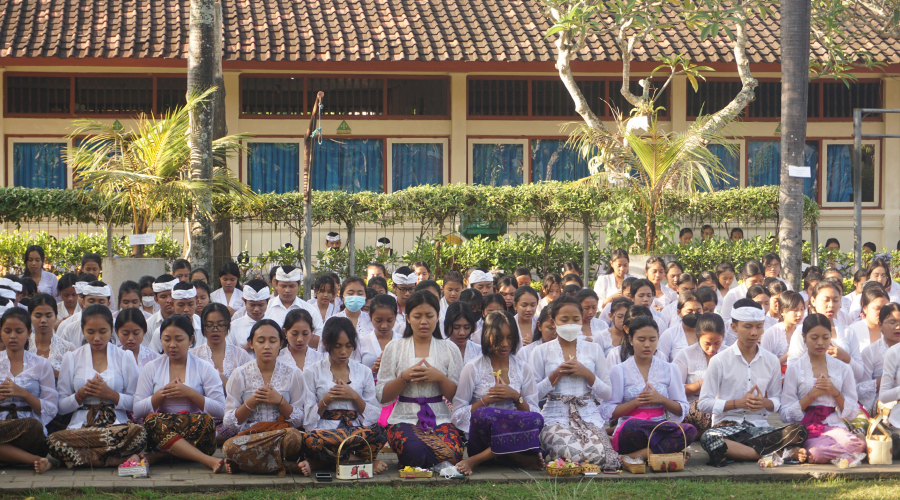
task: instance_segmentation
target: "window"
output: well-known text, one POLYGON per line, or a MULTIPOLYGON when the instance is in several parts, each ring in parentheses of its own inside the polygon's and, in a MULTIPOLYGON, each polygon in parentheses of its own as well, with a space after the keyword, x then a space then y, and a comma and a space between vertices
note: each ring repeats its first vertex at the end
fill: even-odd
POLYGON ((31 188, 56 188, 63 189, 67 187, 67 169, 64 156, 68 142, 14 142, 13 147, 13 186, 31 188))
POLYGON ((449 80, 443 79, 387 79, 387 91, 388 115, 397 116, 449 116, 448 105, 448 98, 449 80))
MULTIPOLYGON (((532 80, 532 116, 561 117, 576 117, 575 105, 570 94, 560 79, 552 80, 532 80)), ((599 116, 607 116, 606 91, 606 81, 595 80, 575 81, 590 107, 599 116)))
POLYGON ((384 114, 384 79, 378 78, 310 78, 307 82, 307 97, 310 107, 314 104, 317 93, 323 90, 325 94, 323 100, 324 108, 321 114, 329 115, 372 116, 384 114))
POLYGON ((298 143, 283 143, 249 142, 248 163, 248 178, 251 189, 261 193, 281 193, 300 190, 300 147, 298 143))
MULTIPOLYGON (((780 141, 752 141, 747 141, 748 154, 747 158, 748 180, 748 186, 753 187, 773 185, 780 185, 781 161, 780 141)), ((807 141, 804 154, 805 160, 803 165, 811 167, 811 177, 804 179, 804 194, 812 199, 817 201, 817 180, 818 176, 817 169, 819 150, 818 141, 807 141)))
POLYGON ((69 114, 71 110, 70 105, 70 89, 71 79, 67 77, 18 76, 8 76, 6 90, 7 114, 69 114))
POLYGON ((90 77, 76 77, 75 82, 75 112, 79 114, 125 114, 150 113, 153 109, 153 78, 112 78, 90 77))
POLYGON ((527 140, 504 140, 476 139, 470 141, 469 160, 472 170, 472 179, 474 184, 497 186, 518 186, 524 183, 525 151, 527 140))
MULTIPOLYGON (((832 206, 852 206, 854 201, 852 166, 853 147, 852 143, 832 141, 823 141, 826 155, 825 162, 825 174, 824 183, 825 187, 824 202, 832 206)), ((880 161, 877 141, 863 141, 862 148, 862 200, 863 206, 875 206, 879 203, 876 197, 879 190, 880 179, 878 173, 880 166, 880 161)))
POLYGON ((567 144, 567 140, 531 140, 531 182, 536 182, 553 180, 566 182, 581 179, 590 175, 588 168, 588 162, 577 149, 567 144))
POLYGON ((481 80, 474 79, 468 81, 468 114, 475 116, 528 116, 528 80, 497 80, 493 79, 481 80))
POLYGON ((394 192, 410 187, 425 185, 443 185, 447 173, 448 165, 446 153, 448 144, 446 139, 439 140, 431 139, 388 139, 390 180, 389 191, 394 192))
POLYGON ((300 115, 305 113, 304 100, 304 78, 273 78, 252 77, 240 79, 241 111, 243 115, 300 115))
POLYGON ((344 190, 350 192, 359 192, 364 191, 383 192, 384 182, 384 139, 324 139, 321 144, 316 144, 313 157, 312 187, 317 190, 344 190))
POLYGON ((186 105, 187 83, 187 78, 157 78, 157 113, 161 114, 172 110, 176 107, 182 107, 186 105))
POLYGON ((821 82, 824 103, 822 116, 826 118, 852 118, 853 108, 881 108, 882 94, 880 82, 852 82, 849 87, 842 82, 821 82))
POLYGON ((715 179, 712 182, 714 191, 728 189, 740 186, 740 147, 735 155, 726 146, 719 144, 711 144, 706 147, 711 153, 718 157, 723 171, 727 174, 723 178, 715 179))
MULTIPOLYGON (((622 114, 623 118, 628 118, 633 107, 631 103, 627 101, 621 93, 622 84, 621 79, 610 82, 609 87, 609 105, 618 112, 622 114)), ((665 92, 656 99, 654 106, 663 108, 658 115, 660 117, 667 117, 669 105, 668 103, 669 89, 667 88, 665 92)), ((632 80, 630 83, 630 90, 635 96, 639 96, 643 94, 643 89, 637 80, 632 80)), ((651 86, 650 96, 653 96, 656 88, 655 86, 651 86)))

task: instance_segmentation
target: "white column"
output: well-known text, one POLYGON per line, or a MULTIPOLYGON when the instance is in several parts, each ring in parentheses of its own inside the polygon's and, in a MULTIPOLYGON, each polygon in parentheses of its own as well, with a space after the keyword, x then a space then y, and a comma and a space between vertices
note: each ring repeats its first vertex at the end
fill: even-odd
POLYGON ((450 111, 451 123, 450 146, 450 161, 449 165, 450 177, 450 183, 468 183, 467 168, 468 151, 467 140, 467 97, 466 74, 455 73, 450 75, 451 94, 450 111))
MULTIPOLYGON (((900 158, 900 139, 884 139, 882 152, 881 199, 884 210, 883 233, 883 240, 882 245, 890 251, 895 249, 897 242, 900 238, 900 197, 896 196, 900 189, 900 167, 895 159, 900 158)), ((885 92, 885 108, 892 109, 900 109, 900 82, 893 78, 885 77, 883 81, 885 92)), ((900 113, 884 114, 884 133, 888 135, 895 135, 900 134, 900 113)))

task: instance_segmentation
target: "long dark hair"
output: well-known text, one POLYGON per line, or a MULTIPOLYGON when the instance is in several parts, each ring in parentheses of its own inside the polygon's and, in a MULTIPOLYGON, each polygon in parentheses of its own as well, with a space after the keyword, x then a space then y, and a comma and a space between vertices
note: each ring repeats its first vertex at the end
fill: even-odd
POLYGON ((495 311, 487 315, 483 328, 481 348, 483 356, 488 356, 497 350, 501 342, 502 325, 505 323, 510 329, 512 336, 512 343, 510 356, 516 353, 520 339, 520 334, 513 314, 505 310, 503 311, 495 311))
POLYGON ((620 359, 623 363, 629 357, 634 355, 634 349, 632 344, 628 339, 628 334, 631 330, 631 326, 639 317, 645 317, 652 320, 653 316, 651 310, 645 306, 637 305, 629 308, 623 320, 623 332, 622 341, 620 347, 620 359))
MULTIPOLYGON (((629 357, 634 357, 633 335, 635 331, 641 328, 650 326, 654 328, 659 335, 659 326, 651 315, 650 317, 641 315, 632 319, 629 324, 628 329, 623 333, 622 342, 620 350, 620 358, 622 362, 626 361, 629 357)), ((640 307, 644 306, 636 306, 640 307)))
MULTIPOLYGON (((410 296, 406 303, 405 314, 407 319, 403 338, 413 337, 413 332, 411 324, 409 320, 409 316, 412 310, 419 306, 426 304, 432 307, 439 316, 440 304, 438 299, 432 292, 424 291, 415 292, 410 296)), ((443 339, 440 329, 439 321, 438 321, 432 334, 433 338, 441 340, 443 339)), ((505 308, 505 300, 504 305, 505 308)))
MULTIPOLYGON (((159 329, 161 338, 162 332, 170 326, 173 326, 181 330, 187 334, 190 341, 190 347, 193 347, 195 343, 195 332, 192 321, 188 316, 178 314, 174 314, 165 319, 162 323, 159 329)), ((164 354, 164 351, 160 349, 160 354, 164 354)))
POLYGON ((468 303, 458 301, 451 304, 446 310, 443 328, 444 328, 445 338, 449 338, 452 331, 453 325, 456 321, 462 318, 466 320, 470 325, 470 335, 475 331, 477 323, 477 318, 468 303))

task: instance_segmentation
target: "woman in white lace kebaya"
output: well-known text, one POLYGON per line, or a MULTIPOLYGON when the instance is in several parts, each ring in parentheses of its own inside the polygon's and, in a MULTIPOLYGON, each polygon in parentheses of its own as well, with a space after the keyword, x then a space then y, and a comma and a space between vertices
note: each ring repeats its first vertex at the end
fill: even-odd
POLYGON ((857 383, 857 394, 860 404, 871 414, 881 413, 876 403, 884 369, 885 355, 889 349, 900 342, 900 305, 893 303, 888 303, 882 307, 879 313, 879 323, 882 333, 882 338, 866 346, 862 351, 864 370, 864 376, 857 383))
POLYGON ((37 473, 41 474, 50 469, 51 463, 46 457, 48 451, 45 426, 57 415, 58 394, 52 368, 48 360, 28 352, 27 346, 31 328, 30 316, 23 308, 11 307, 5 311, 0 319, 0 340, 5 346, 5 350, 0 352, 0 426, 0 462, 32 465, 37 473))
POLYGON ((288 469, 296 473, 302 472, 297 462, 301 458, 303 435, 297 428, 302 425, 309 399, 308 391, 300 370, 291 363, 279 359, 278 352, 287 342, 281 327, 273 320, 264 319, 254 325, 247 340, 257 358, 235 369, 228 380, 224 424, 239 433, 225 442, 222 449, 228 460, 226 468, 229 473, 235 472, 235 466, 244 471, 263 474, 277 473, 283 477, 288 469))
POLYGON ((310 365, 302 373, 311 396, 305 419, 304 452, 306 460, 299 464, 305 476, 313 470, 321 468, 333 468, 340 455, 341 461, 352 460, 372 460, 373 471, 376 475, 387 468, 386 463, 375 459, 388 440, 384 428, 377 423, 381 413, 381 406, 375 396, 375 384, 371 369, 353 359, 353 353, 359 349, 355 327, 348 318, 332 318, 326 322, 321 342, 327 352, 326 358, 310 365))
MULTIPOLYGON (((231 319, 226 305, 214 302, 205 306, 201 314, 201 326, 207 342, 190 350, 191 354, 213 365, 218 372, 224 386, 226 385, 231 374, 236 368, 252 361, 251 356, 243 349, 226 341, 230 328, 231 319)), ((221 446, 227 439, 235 435, 237 431, 224 425, 221 420, 217 420, 217 444, 221 446)))
POLYGON ((807 348, 807 353, 788 365, 785 375, 782 403, 779 413, 785 423, 800 423, 808 429, 808 437, 803 447, 797 451, 797 458, 801 461, 807 460, 811 463, 828 463, 845 454, 866 452, 865 442, 848 430, 844 421, 853 419, 859 414, 855 381, 850 366, 828 354, 832 333, 832 323, 825 315, 812 313, 803 321, 802 336, 807 348))
POLYGON ((431 467, 443 461, 455 463, 462 459, 464 445, 461 433, 451 422, 451 412, 445 400, 452 400, 455 395, 463 360, 459 349, 453 342, 443 339, 438 326, 440 305, 434 294, 428 291, 414 292, 405 303, 407 320, 403 339, 390 341, 383 353, 376 388, 377 398, 384 407, 397 400, 388 422, 387 433, 391 448, 397 453, 400 464, 406 466, 431 467))
POLYGON ((75 346, 61 337, 56 335, 54 330, 57 320, 57 303, 53 297, 44 293, 38 293, 30 299, 28 310, 33 328, 33 332, 29 338, 28 351, 48 360, 53 368, 55 377, 58 377, 64 354, 71 351, 75 350, 75 346))
POLYGON ((550 317, 556 324, 557 339, 543 344, 533 351, 531 359, 538 387, 538 397, 548 399, 542 410, 545 425, 540 436, 541 446, 548 452, 551 461, 561 457, 580 462, 585 461, 606 468, 615 469, 619 467, 618 455, 612 447, 604 427, 605 423, 594 400, 602 402, 608 400, 611 395, 610 381, 602 348, 597 344, 579 339, 582 325, 581 306, 573 297, 560 297, 551 306, 550 317))
POLYGON ((291 311, 285 316, 283 328, 288 344, 278 353, 278 359, 303 371, 306 367, 324 358, 324 354, 310 347, 309 343, 313 336, 314 326, 312 314, 304 309, 296 309, 291 311))
POLYGON ((496 459, 507 464, 540 471, 543 467, 539 437, 544 421, 539 412, 536 384, 533 373, 526 360, 515 355, 519 342, 516 321, 511 313, 504 311, 490 313, 485 319, 481 348, 482 354, 463 368, 453 405, 452 421, 457 428, 468 435, 468 458, 457 463, 458 471, 469 476, 475 467, 488 460, 496 459))
POLYGON ((55 432, 48 437, 51 455, 69 468, 82 466, 99 467, 115 467, 130 459, 136 459, 146 443, 146 433, 143 427, 131 421, 127 415, 132 409, 139 372, 137 364, 132 354, 117 347, 111 341, 114 328, 112 315, 107 306, 91 305, 84 310, 81 319, 83 335, 88 342, 64 358, 58 383, 60 414, 72 414, 67 429, 55 432))
POLYGON ((159 353, 153 351, 142 343, 147 331, 147 324, 143 312, 134 308, 127 308, 120 311, 116 317, 115 324, 116 333, 123 350, 133 355, 137 363, 139 369, 141 369, 148 363, 159 357, 159 353))

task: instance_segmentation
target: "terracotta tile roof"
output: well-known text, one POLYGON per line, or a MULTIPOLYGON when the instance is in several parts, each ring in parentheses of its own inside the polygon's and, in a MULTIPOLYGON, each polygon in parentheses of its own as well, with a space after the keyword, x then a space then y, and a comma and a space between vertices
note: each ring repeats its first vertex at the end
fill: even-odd
MULTIPOLYGON (((535 0, 222 0, 225 36, 224 50, 227 61, 418 61, 545 62, 554 60, 554 44, 542 36, 550 25, 535 0)), ((0 57, 115 58, 148 58, 181 59, 187 58, 189 0, 0 0, 0 57)), ((662 33, 657 43, 649 41, 636 50, 636 61, 648 61, 660 53, 670 54, 687 51, 694 62, 734 62, 728 43, 721 39, 700 42, 692 33, 674 29, 662 33)), ((753 63, 778 62, 777 17, 752 22, 748 55, 753 63)), ((873 51, 879 61, 900 63, 900 42, 874 36, 852 41, 853 49, 873 51)), ((611 37, 592 36, 577 58, 583 61, 619 61, 619 55, 611 37)))

